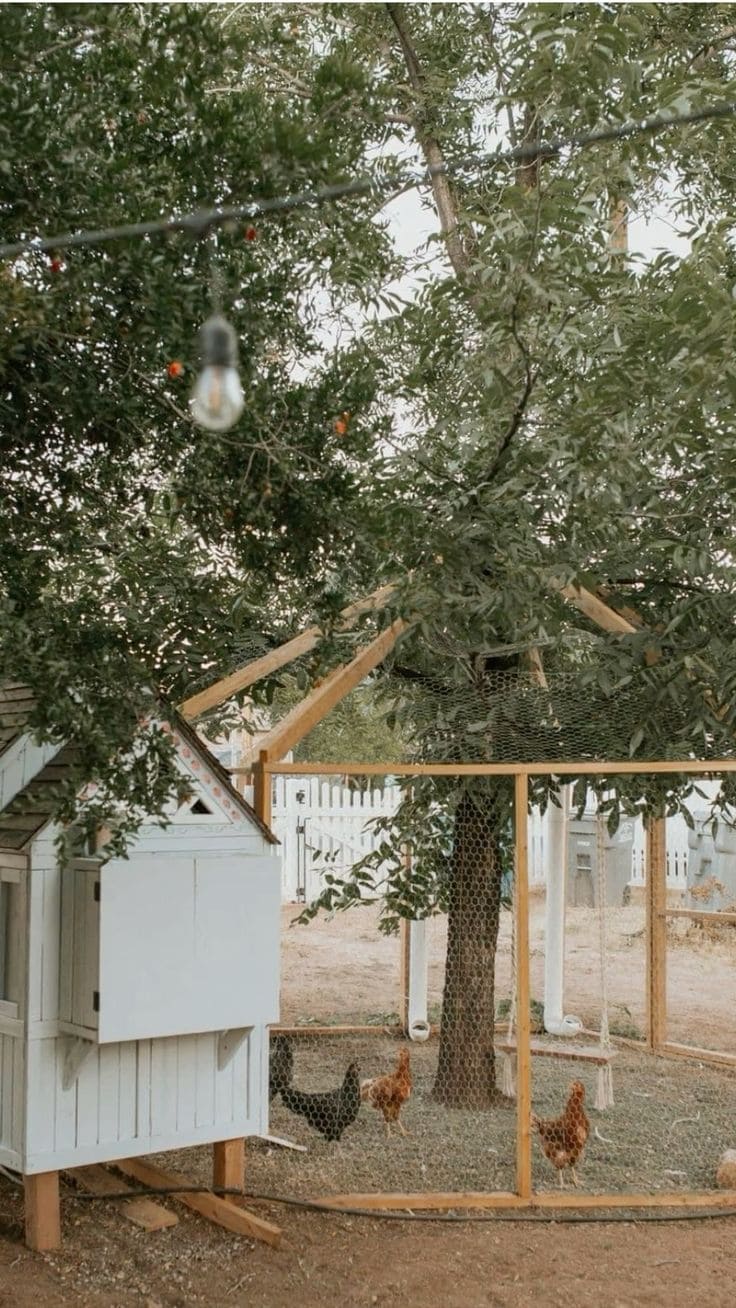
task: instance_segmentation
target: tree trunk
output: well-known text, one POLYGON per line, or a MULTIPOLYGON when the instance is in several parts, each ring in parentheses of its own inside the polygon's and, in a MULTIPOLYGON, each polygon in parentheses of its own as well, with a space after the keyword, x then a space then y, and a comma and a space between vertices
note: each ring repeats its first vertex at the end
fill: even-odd
POLYGON ((494 806, 492 797, 465 794, 456 814, 448 901, 448 937, 438 1064, 433 1097, 448 1108, 487 1109, 500 1100, 496 1086, 494 1044, 495 1002, 495 964, 499 926, 503 869, 499 837, 503 806, 494 806))

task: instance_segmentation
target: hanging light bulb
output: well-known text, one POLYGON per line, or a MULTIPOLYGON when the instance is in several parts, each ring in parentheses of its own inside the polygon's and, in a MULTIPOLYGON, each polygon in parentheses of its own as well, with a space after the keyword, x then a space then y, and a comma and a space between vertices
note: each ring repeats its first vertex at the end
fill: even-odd
POLYGON ((200 346, 202 369, 197 379, 190 401, 193 420, 205 429, 218 432, 227 430, 236 422, 244 407, 244 396, 237 368, 237 339, 232 327, 221 314, 215 314, 207 319, 200 330, 200 346))

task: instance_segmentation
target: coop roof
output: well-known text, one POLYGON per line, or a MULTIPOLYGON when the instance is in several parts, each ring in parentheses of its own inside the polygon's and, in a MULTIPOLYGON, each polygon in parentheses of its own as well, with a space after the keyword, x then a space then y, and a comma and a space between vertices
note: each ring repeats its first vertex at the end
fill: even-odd
MULTIPOLYGON (((20 849, 51 821, 64 785, 69 781, 79 757, 77 747, 61 743, 51 760, 42 765, 27 783, 6 803, 0 803, 0 848, 20 849)), ((262 822, 253 808, 233 786, 229 775, 198 735, 179 714, 174 714, 172 724, 178 736, 188 744, 214 776, 237 810, 246 816, 270 844, 279 844, 271 829, 262 822)), ((0 686, 0 760, 13 743, 25 734, 35 705, 32 689, 19 682, 6 683, 0 686)))
POLYGON ((30 688, 19 682, 6 682, 0 686, 0 755, 22 734, 34 708, 34 699, 30 688))

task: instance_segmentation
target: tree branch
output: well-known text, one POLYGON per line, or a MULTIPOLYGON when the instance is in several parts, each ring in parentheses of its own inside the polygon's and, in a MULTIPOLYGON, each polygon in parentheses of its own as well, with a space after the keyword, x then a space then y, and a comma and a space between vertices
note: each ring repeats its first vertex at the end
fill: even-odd
POLYGON ((446 172, 444 158, 438 139, 422 125, 422 111, 424 107, 425 81, 407 24, 405 5, 388 3, 386 8, 400 41, 410 83, 417 97, 418 114, 413 121, 418 141, 428 167, 432 170, 431 183, 440 222, 440 230, 445 239, 449 258, 455 273, 459 278, 465 278, 470 262, 470 251, 460 231, 457 205, 446 172))

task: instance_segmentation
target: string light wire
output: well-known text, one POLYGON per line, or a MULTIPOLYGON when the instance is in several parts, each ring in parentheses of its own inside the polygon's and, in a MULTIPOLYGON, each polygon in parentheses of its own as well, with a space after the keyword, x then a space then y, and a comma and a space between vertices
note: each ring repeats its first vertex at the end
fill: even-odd
POLYGON ((284 213, 349 198, 382 193, 403 185, 408 189, 423 185, 437 175, 461 172, 463 167, 553 159, 568 151, 579 151, 590 147, 673 128, 736 115, 736 101, 727 101, 680 114, 664 113, 601 128, 595 131, 545 141, 539 140, 504 150, 467 156, 452 168, 444 163, 423 168, 420 173, 407 169, 361 176, 351 180, 270 198, 255 198, 240 205, 223 207, 113 227, 32 238, 0 245, 0 259, 7 259, 30 253, 56 252, 77 247, 98 246, 121 240, 185 233, 200 238, 223 226, 269 214, 284 213))

